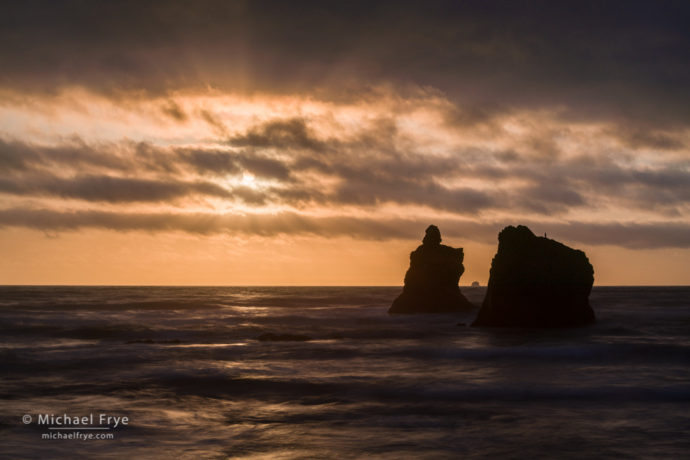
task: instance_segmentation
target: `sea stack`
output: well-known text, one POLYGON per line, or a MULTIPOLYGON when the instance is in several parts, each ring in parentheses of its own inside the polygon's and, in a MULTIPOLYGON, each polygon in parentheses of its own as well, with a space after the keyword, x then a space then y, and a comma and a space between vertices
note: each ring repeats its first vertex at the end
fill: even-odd
POLYGON ((489 327, 528 327, 551 328, 584 326, 595 322, 595 315, 589 303, 589 297, 593 282, 593 268, 583 251, 574 249, 546 237, 537 237, 525 226, 509 226, 500 231, 498 250, 492 261, 487 291, 481 308, 472 326, 489 327))
POLYGON ((442 239, 439 229, 434 225, 430 225, 426 230, 426 234, 423 240, 423 244, 410 254, 410 266, 405 275, 403 292, 397 297, 388 311, 391 314, 445 313, 464 312, 474 307, 464 296, 458 286, 460 277, 464 271, 463 261, 464 253, 462 248, 454 248, 441 244, 442 239))

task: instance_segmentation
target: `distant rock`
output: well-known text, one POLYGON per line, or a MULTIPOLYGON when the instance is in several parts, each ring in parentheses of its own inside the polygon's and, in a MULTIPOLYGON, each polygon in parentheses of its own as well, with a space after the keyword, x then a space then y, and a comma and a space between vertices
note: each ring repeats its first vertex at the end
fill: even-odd
POLYGON ((462 248, 454 248, 440 244, 442 239, 439 229, 432 225, 427 228, 423 244, 410 254, 410 266, 405 276, 403 292, 394 301, 387 313, 394 314, 433 313, 444 313, 463 312, 473 308, 472 304, 464 297, 458 286, 459 280, 464 271, 463 261, 464 255, 462 248))
POLYGON ((589 297, 593 283, 593 268, 584 252, 571 248, 551 239, 536 236, 525 226, 509 226, 500 231, 498 250, 492 262, 487 292, 481 308, 472 326, 489 327, 575 327, 584 326, 595 322, 594 313, 589 303, 589 297))
POLYGON ((257 337, 257 340, 262 341, 309 341, 313 339, 307 335, 293 334, 286 333, 282 334, 268 333, 264 333, 257 337))
POLYGON ((480 287, 480 283, 478 281, 474 281, 471 283, 471 287, 480 287))

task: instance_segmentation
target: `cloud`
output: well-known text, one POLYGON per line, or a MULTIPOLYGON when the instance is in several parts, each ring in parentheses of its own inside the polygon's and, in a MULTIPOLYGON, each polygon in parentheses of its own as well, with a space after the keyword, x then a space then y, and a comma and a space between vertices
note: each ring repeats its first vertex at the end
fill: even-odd
POLYGON ((620 139, 625 145, 634 149, 653 149, 662 151, 682 149, 687 146, 677 133, 667 131, 660 129, 650 129, 647 127, 637 127, 631 126, 619 125, 609 131, 614 136, 620 139))
POLYGON ((77 138, 49 146, 0 139, 0 162, 4 167, 0 188, 5 194, 47 196, 116 203, 174 201, 193 196, 225 199, 258 206, 276 206, 297 208, 349 206, 371 208, 386 204, 419 206, 459 215, 480 217, 487 212, 522 213, 564 218, 571 212, 603 209, 605 205, 616 211, 634 212, 641 211, 667 217, 686 215, 690 201, 690 164, 683 154, 636 160, 636 150, 610 151, 610 133, 594 128, 582 135, 575 126, 566 128, 552 121, 522 119, 524 134, 510 134, 493 119, 495 134, 490 140, 497 145, 486 145, 482 139, 466 141, 463 145, 443 144, 444 136, 456 134, 441 131, 441 144, 428 146, 419 130, 403 129, 401 119, 392 114, 389 118, 372 117, 346 127, 331 119, 324 129, 323 116, 270 118, 236 130, 221 143, 193 147, 128 141, 87 143, 77 138), (240 181, 244 173, 253 176, 259 182, 252 189, 240 181), (581 154, 583 144, 592 149, 581 154))
POLYGON ((226 137, 228 134, 228 130, 227 128, 220 118, 219 118, 211 112, 207 110, 202 110, 199 112, 202 119, 212 127, 219 136, 226 137))
POLYGON ((297 235, 308 234, 330 237, 335 236, 350 236, 356 238, 378 239, 407 238, 413 235, 411 221, 402 220, 384 221, 346 217, 330 217, 314 218, 290 212, 275 214, 243 214, 187 213, 183 214, 157 213, 125 213, 94 211, 63 212, 44 209, 6 209, 0 211, 0 226, 19 226, 48 231, 76 230, 82 228, 102 228, 121 231, 182 231, 190 233, 207 234, 227 233, 272 236, 283 234, 297 235))
POLYGON ((16 195, 33 195, 77 199, 89 201, 100 201, 113 203, 142 202, 157 202, 168 201, 189 196, 203 195, 226 198, 233 198, 233 192, 216 184, 205 182, 184 182, 102 176, 87 176, 64 178, 46 176, 38 177, 33 180, 20 179, 14 180, 0 178, 0 192, 8 193, 16 195))
POLYGON ((293 118, 285 120, 273 120, 252 129, 248 132, 244 134, 230 138, 228 142, 231 145, 241 147, 250 147, 265 148, 269 147, 279 149, 303 149, 315 151, 324 150, 328 149, 328 144, 321 141, 308 129, 305 120, 301 118, 293 118))
POLYGON ((605 245, 618 246, 632 249, 673 248, 690 248, 690 225, 686 222, 662 222, 628 223, 609 222, 595 223, 571 222, 566 224, 543 224, 542 228, 554 229, 548 233, 556 234, 565 239, 591 245, 605 245))
POLYGON ((82 141, 77 139, 55 145, 37 145, 17 140, 11 141, 0 139, 0 164, 5 174, 13 172, 68 165, 72 168, 102 168, 110 170, 122 171, 131 170, 135 165, 135 159, 131 154, 131 146, 126 144, 127 156, 120 156, 114 145, 88 145, 82 141))
MULTIPOLYGON (((288 212, 273 214, 157 213, 126 213, 95 211, 59 211, 44 209, 28 209, 12 208, 0 210, 0 227, 17 226, 52 232, 96 228, 120 231, 141 231, 158 232, 179 231, 201 235, 220 234, 246 235, 269 237, 279 235, 314 235, 324 237, 347 237, 372 240, 420 239, 429 221, 424 219, 380 218, 341 216, 317 217, 288 212)), ((690 224, 661 222, 637 223, 612 222, 598 223, 569 222, 555 223, 534 221, 508 222, 482 222, 447 218, 433 220, 442 230, 444 237, 457 241, 496 242, 498 231, 508 225, 527 224, 538 234, 542 229, 562 241, 576 242, 588 245, 612 245, 638 249, 669 248, 690 248, 690 224)))
POLYGON ((189 117, 188 116, 179 104, 177 104, 173 99, 169 99, 161 108, 162 112, 169 117, 175 121, 182 123, 187 121, 189 117))

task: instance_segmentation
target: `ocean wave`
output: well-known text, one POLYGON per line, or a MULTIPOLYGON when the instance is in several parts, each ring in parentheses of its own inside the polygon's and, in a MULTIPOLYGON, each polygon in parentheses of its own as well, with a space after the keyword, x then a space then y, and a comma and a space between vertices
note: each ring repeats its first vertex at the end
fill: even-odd
POLYGON ((683 345, 659 344, 627 344, 602 344, 559 346, 515 346, 476 348, 450 348, 417 346, 413 347, 404 347, 393 351, 395 354, 413 359, 447 359, 454 360, 526 362, 541 363, 552 362, 567 363, 598 362, 614 364, 624 361, 641 362, 662 362, 676 361, 690 364, 690 347, 683 345))
POLYGON ((272 401, 312 401, 316 398, 331 403, 348 403, 366 401, 385 401, 401 403, 450 402, 490 402, 494 401, 531 402, 555 401, 608 402, 690 402, 690 384, 641 385, 579 385, 574 383, 570 386, 541 383, 531 383, 468 385, 463 382, 452 384, 445 382, 431 383, 427 381, 416 383, 398 379, 357 378, 342 376, 337 379, 263 378, 229 375, 219 372, 192 372, 161 370, 136 379, 123 379, 117 382, 105 381, 88 385, 67 384, 62 388, 81 394, 98 394, 104 391, 152 391, 156 393, 204 397, 242 399, 258 399, 272 401))

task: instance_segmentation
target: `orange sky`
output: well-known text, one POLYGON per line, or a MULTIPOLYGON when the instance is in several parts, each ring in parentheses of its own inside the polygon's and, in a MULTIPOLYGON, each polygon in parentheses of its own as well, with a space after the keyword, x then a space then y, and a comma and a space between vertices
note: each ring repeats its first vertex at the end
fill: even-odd
MULTIPOLYGON (((0 284, 382 285, 401 285, 409 257, 429 223, 439 225, 446 244, 465 247, 465 271, 460 284, 486 283, 499 229, 524 223, 534 231, 585 251, 595 267, 595 284, 690 284, 690 129, 683 90, 672 78, 656 82, 657 74, 639 78, 645 56, 664 56, 671 76, 687 71, 673 49, 685 39, 663 22, 647 34, 666 32, 664 45, 646 50, 647 36, 631 26, 628 38, 641 44, 637 55, 628 55, 604 36, 551 38, 549 30, 512 23, 509 15, 466 11, 452 21, 431 11, 420 16, 403 8, 396 18, 419 33, 414 43, 396 34, 388 16, 368 16, 355 39, 347 35, 348 20, 319 10, 303 32, 329 38, 315 42, 296 35, 271 13, 254 16, 248 4, 214 14, 200 8, 197 16, 162 8, 142 9, 140 22, 127 23, 125 10, 99 16, 86 5, 40 17, 18 14, 10 32, 32 45, 22 57, 10 46, 0 46, 7 65, 0 86, 0 284), (86 39, 62 22, 73 15, 102 22, 104 33, 97 27, 85 29, 86 39), (560 49, 587 50, 587 54, 570 53, 574 62, 564 62, 560 49), (222 16, 239 24, 253 24, 228 31, 222 16), (506 23, 520 32, 505 36, 506 23), (486 36, 467 31, 479 26, 486 36)), ((550 11, 554 24, 570 27, 558 11, 550 11)))

